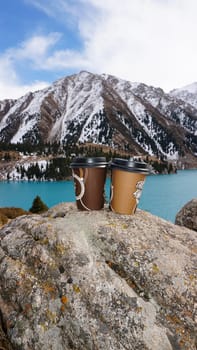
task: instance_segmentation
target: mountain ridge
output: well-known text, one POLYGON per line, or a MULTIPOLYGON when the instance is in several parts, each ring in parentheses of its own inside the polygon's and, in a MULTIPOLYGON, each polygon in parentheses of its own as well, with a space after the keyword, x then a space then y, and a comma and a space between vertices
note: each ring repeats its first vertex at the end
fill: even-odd
POLYGON ((145 154, 161 156, 174 159, 185 156, 189 156, 195 160, 197 152, 197 97, 196 106, 176 96, 174 92, 167 94, 160 88, 156 88, 140 83, 134 83, 106 74, 99 75, 83 71, 76 74, 59 79, 50 86, 39 91, 29 93, 16 100, 6 100, 0 101, 0 142, 21 143, 26 142, 34 143, 43 142, 58 142, 66 144, 90 142, 130 151, 136 154, 145 154))

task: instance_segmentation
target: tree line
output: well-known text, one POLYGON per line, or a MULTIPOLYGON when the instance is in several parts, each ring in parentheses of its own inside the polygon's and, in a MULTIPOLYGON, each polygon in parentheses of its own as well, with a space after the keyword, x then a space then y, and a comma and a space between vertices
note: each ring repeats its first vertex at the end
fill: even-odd
MULTIPOLYGON (((39 143, 35 145, 28 143, 24 143, 10 144, 0 143, 0 151, 6 152, 6 156, 3 161, 10 161, 9 151, 15 151, 28 156, 32 155, 46 157, 46 166, 37 164, 39 162, 30 163, 28 167, 21 165, 16 166, 17 173, 21 174, 21 179, 36 180, 51 180, 51 179, 59 181, 68 178, 71 174, 70 164, 73 158, 78 156, 95 157, 106 157, 107 163, 113 158, 128 158, 130 157, 129 153, 123 153, 118 150, 109 148, 106 153, 103 147, 98 145, 68 144, 57 142, 58 143, 48 144, 39 143), (48 156, 53 157, 52 159, 47 159, 48 156)), ((168 163, 166 159, 162 156, 156 160, 151 160, 148 155, 145 160, 150 164, 156 173, 172 173, 176 170, 171 163, 168 163)), ((10 178, 8 173, 8 180, 10 178)))

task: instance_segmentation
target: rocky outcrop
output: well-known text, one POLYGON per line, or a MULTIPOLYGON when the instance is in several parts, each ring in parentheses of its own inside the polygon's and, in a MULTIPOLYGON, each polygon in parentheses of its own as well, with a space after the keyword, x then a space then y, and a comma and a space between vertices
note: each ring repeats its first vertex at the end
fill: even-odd
POLYGON ((0 307, 4 329, 15 350, 69 350, 73 349, 80 350, 195 350, 195 316, 196 278, 195 274, 196 260, 196 237, 194 232, 184 227, 179 227, 138 209, 134 216, 117 215, 106 209, 101 211, 87 212, 78 212, 74 204, 60 204, 42 215, 23 216, 12 221, 0 230, 0 284, 1 288, 0 307))
POLYGON ((175 224, 182 226, 184 226, 190 229, 197 231, 197 198, 194 198, 183 206, 179 212, 177 213, 175 221, 175 224))

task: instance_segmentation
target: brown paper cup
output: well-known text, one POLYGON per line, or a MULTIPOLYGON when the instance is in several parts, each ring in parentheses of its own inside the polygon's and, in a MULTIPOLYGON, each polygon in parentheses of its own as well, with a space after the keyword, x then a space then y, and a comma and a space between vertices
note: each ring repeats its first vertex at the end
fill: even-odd
POLYGON ((117 213, 122 214, 134 214, 138 205, 146 175, 149 172, 145 165, 146 163, 139 162, 135 162, 132 160, 126 161, 128 160, 115 159, 112 164, 111 187, 111 191, 110 206, 111 210, 117 213))
POLYGON ((105 200, 105 196, 104 189, 106 177, 106 161, 101 157, 96 158, 77 158, 74 163, 71 164, 74 181, 75 187, 75 191, 77 208, 81 210, 101 210, 104 206, 105 200), (93 160, 92 162, 88 162, 89 159, 93 160), (84 162, 81 161, 84 160, 84 162))
POLYGON ((142 189, 145 179, 145 175, 143 174, 134 173, 123 171, 117 169, 112 171, 111 191, 111 195, 110 206, 113 211, 117 213, 124 214, 134 214, 136 210, 141 195, 142 189))

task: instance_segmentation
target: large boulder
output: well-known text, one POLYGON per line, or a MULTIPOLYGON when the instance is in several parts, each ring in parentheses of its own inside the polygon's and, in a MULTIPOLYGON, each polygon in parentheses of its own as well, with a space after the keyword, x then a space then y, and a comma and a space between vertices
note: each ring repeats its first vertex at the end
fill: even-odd
POLYGON ((190 229, 197 231, 197 198, 190 200, 186 205, 185 204, 181 210, 176 214, 175 224, 182 226, 184 226, 190 229))
POLYGON ((0 284, 1 290, 0 307, 4 329, 15 350, 69 350, 73 349, 78 350, 195 350, 195 319, 196 279, 195 272, 196 262, 195 233, 187 228, 176 226, 139 209, 134 216, 117 215, 109 210, 86 212, 77 211, 74 204, 60 204, 42 215, 23 216, 12 221, 0 230, 0 284))

